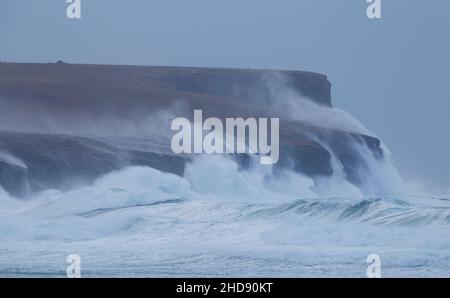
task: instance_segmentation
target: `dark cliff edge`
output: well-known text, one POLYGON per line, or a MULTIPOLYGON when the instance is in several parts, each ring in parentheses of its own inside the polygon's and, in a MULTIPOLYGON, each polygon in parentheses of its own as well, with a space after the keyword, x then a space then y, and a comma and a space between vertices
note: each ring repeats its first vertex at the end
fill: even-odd
MULTIPOLYGON (((274 116, 270 103, 273 90, 271 84, 280 79, 289 88, 324 106, 331 107, 331 85, 326 76, 310 72, 206 68, 88 65, 54 64, 26 64, 0 63, 0 186, 11 195, 17 197, 28 197, 37 192, 48 189, 68 190, 79 185, 89 184, 101 175, 132 165, 142 165, 178 175, 183 175, 185 165, 192 157, 175 155, 171 152, 168 139, 160 136, 170 132, 170 117, 189 116, 195 107, 203 109, 206 115, 219 117, 274 116), (148 130, 144 124, 151 118, 148 130)), ((274 170, 289 167, 312 178, 333 175, 331 159, 333 155, 339 159, 349 181, 357 185, 362 179, 360 169, 364 167, 364 158, 352 148, 354 144, 364 144, 378 159, 383 156, 379 140, 369 136, 315 127, 280 117, 280 160, 274 170)), ((249 161, 245 156, 234 156, 243 169, 249 161)))

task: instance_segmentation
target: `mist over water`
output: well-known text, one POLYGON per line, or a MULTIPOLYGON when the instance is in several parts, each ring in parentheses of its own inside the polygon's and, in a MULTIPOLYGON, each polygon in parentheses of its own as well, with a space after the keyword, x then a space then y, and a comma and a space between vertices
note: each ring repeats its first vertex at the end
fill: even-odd
POLYGON ((275 73, 270 75, 266 75, 265 84, 269 89, 271 99, 270 104, 271 108, 275 110, 285 117, 307 123, 314 126, 343 131, 363 134, 371 136, 375 136, 373 132, 369 131, 359 120, 344 110, 337 108, 328 106, 315 102, 293 89, 288 87, 287 78, 283 75, 279 73, 275 73))

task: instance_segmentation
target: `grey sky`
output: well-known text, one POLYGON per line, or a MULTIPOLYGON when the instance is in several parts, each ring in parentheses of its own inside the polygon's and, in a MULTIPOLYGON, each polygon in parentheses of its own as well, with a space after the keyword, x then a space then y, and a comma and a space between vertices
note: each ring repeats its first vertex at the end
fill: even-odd
POLYGON ((391 150, 404 176, 411 176, 433 182, 437 185, 450 187, 450 75, 450 0, 383 0, 383 18, 379 21, 371 21, 366 16, 366 0, 126 0, 82 0, 82 20, 67 20, 65 13, 66 5, 65 0, 0 0, 0 60, 19 62, 46 62, 60 59, 74 63, 212 66, 309 70, 327 74, 333 85, 333 103, 351 112, 382 138, 391 150))

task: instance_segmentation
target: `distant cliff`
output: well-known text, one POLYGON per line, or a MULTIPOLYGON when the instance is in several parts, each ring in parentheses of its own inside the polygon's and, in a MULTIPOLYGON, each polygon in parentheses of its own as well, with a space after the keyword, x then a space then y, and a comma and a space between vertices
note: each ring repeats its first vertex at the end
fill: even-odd
MULTIPOLYGON (((273 100, 274 95, 279 87, 278 80, 283 80, 283 85, 321 105, 331 108, 331 84, 324 75, 309 72, 289 71, 170 67, 124 66, 54 64, 20 64, 0 63, 0 186, 14 196, 25 197, 44 189, 69 189, 74 185, 89 183, 101 175, 130 165, 143 165, 183 176, 184 167, 191 157, 173 155, 167 138, 170 131, 170 116, 190 116, 195 108, 202 108, 206 114, 218 117, 275 116, 280 117, 280 160, 274 169, 291 168, 312 178, 333 175, 333 155, 341 164, 348 180, 355 184, 362 183, 361 171, 365 166, 364 157, 352 147, 356 144, 367 146, 376 158, 381 158, 383 154, 378 139, 360 134, 318 127, 283 117, 273 100)), ((249 160, 244 156, 233 156, 244 170, 249 160)))

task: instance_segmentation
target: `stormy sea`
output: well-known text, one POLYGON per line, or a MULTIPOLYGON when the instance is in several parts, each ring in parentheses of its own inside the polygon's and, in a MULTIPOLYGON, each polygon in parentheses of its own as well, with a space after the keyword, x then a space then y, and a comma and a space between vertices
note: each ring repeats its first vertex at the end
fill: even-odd
POLYGON ((0 90, 0 277, 66 277, 68 255, 80 255, 82 277, 366 277, 368 255, 380 256, 382 277, 450 276, 450 192, 425 193, 402 178, 395 165, 395 152, 391 153, 381 138, 348 113, 331 105, 331 85, 325 76, 306 72, 259 71, 243 70, 39 64, 2 64, 0 90), (191 117, 194 108, 216 117, 276 116, 280 118, 280 161, 274 166, 261 165, 253 154, 210 155, 206 154, 178 155, 170 151, 170 120, 180 115, 191 117))

